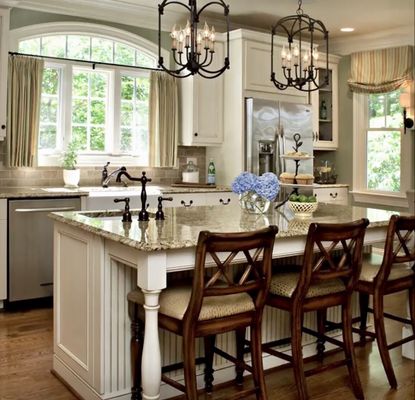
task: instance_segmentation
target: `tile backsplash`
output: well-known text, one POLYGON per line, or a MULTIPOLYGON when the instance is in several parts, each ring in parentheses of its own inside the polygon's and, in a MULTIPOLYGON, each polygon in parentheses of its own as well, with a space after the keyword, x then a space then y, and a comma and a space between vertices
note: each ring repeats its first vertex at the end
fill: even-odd
MULTIPOLYGON (((62 167, 13 168, 9 168, 5 167, 6 161, 6 146, 5 142, 0 142, 0 187, 48 186, 54 186, 58 187, 63 186, 62 167)), ((164 168, 134 167, 128 166, 127 169, 132 176, 141 176, 141 172, 145 169, 148 177, 152 179, 152 183, 165 184, 167 185, 176 182, 181 181, 181 173, 186 163, 187 157, 192 157, 197 159, 197 164, 200 171, 200 183, 206 181, 206 149, 203 147, 192 147, 178 146, 178 156, 179 164, 178 168, 164 168)), ((101 184, 101 176, 102 166, 98 167, 80 167, 81 171, 80 186, 95 186, 101 184)), ((114 170, 110 166, 110 171, 114 170)))

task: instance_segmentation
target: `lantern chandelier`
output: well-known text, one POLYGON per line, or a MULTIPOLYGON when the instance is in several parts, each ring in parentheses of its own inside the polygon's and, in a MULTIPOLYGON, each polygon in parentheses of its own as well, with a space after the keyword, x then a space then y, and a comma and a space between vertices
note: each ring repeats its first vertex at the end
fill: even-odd
POLYGON ((229 59, 229 7, 221 0, 212 1, 206 4, 198 10, 196 0, 188 0, 188 5, 184 4, 177 0, 164 0, 158 5, 159 15, 159 26, 158 30, 159 40, 158 44, 159 50, 159 58, 158 63, 159 67, 169 74, 175 77, 182 78, 197 74, 209 79, 215 78, 222 74, 230 66, 229 59), (170 35, 172 40, 171 47, 172 58, 177 68, 175 69, 168 69, 164 64, 164 60, 161 54, 161 19, 164 14, 164 9, 171 4, 183 6, 190 14, 184 29, 180 26, 174 25, 170 35), (218 69, 211 69, 214 58, 215 52, 216 32, 213 26, 209 27, 206 21, 202 29, 198 29, 198 25, 200 21, 202 12, 208 7, 213 5, 222 7, 224 16, 226 21, 226 33, 227 37, 226 46, 226 54, 222 67, 218 69))
POLYGON ((304 92, 311 92, 329 84, 328 55, 328 32, 322 22, 314 19, 303 13, 301 0, 299 0, 296 15, 287 16, 281 19, 272 27, 271 50, 271 80, 280 91, 292 87, 304 92), (287 46, 283 45, 281 52, 282 75, 285 82, 279 81, 274 70, 274 37, 278 31, 283 31, 287 37, 287 46), (317 62, 319 58, 318 45, 315 40, 324 39, 325 45, 325 76, 319 76, 319 70, 317 67, 317 62), (307 45, 302 41, 307 39, 307 45))

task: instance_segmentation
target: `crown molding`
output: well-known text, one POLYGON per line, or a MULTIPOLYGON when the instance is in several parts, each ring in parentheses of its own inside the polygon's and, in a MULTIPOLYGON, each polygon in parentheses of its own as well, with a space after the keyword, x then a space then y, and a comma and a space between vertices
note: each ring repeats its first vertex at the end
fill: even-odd
MULTIPOLYGON (((70 2, 58 2, 55 0, 0 0, 0 6, 16 7, 24 9, 65 15, 76 16, 96 20, 100 20, 154 30, 158 30, 158 16, 157 7, 148 5, 148 0, 140 2, 128 0, 119 0, 116 2, 109 0, 100 0, 98 8, 97 3, 93 3, 89 0, 73 0, 70 2), (147 4, 140 4, 144 2, 147 4)), ((181 13, 176 10, 167 10, 162 18, 162 31, 170 31, 173 25, 182 23, 184 27, 187 19, 185 12, 181 13)), ((226 25, 223 20, 216 18, 209 17, 209 23, 215 25, 215 29, 219 32, 226 30, 226 25)))
POLYGON ((409 25, 396 28, 363 35, 351 36, 344 37, 340 39, 333 39, 330 43, 330 53, 332 53, 344 56, 359 51, 366 51, 398 46, 414 45, 414 26, 409 25))

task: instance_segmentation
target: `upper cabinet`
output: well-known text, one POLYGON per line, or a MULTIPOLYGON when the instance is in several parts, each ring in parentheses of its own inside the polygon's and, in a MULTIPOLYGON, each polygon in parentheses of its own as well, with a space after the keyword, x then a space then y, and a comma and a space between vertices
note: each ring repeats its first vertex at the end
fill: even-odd
MULTIPOLYGON (((311 93, 311 101, 313 112, 313 128, 314 150, 336 150, 338 147, 338 63, 329 61, 329 84, 311 93)), ((319 69, 319 75, 318 80, 321 85, 326 74, 325 63, 321 63, 319 69)))
MULTIPOLYGON (((214 79, 207 79, 197 75, 179 80, 180 88, 180 127, 181 137, 180 144, 190 146, 211 146, 220 145, 223 140, 224 76, 229 71, 225 71, 225 73, 214 79)), ((224 47, 222 43, 216 42, 213 65, 210 69, 218 69, 223 65, 224 59, 224 47)))
POLYGON ((4 139, 6 135, 7 106, 7 79, 8 57, 8 42, 9 20, 9 10, 7 9, 0 8, 0 140, 4 139))

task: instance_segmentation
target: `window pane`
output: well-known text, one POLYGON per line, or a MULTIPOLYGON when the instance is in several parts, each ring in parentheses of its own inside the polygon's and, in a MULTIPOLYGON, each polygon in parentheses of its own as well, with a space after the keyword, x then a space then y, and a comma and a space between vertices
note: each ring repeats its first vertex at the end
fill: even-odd
POLYGON ((100 38, 92 38, 92 53, 91 60, 99 62, 104 62, 113 63, 113 42, 114 41, 100 38))
POLYGON ((133 115, 134 107, 133 102, 127 101, 122 101, 121 108, 121 125, 127 125, 129 126, 133 124, 133 115))
POLYGON ((148 55, 139 51, 137 51, 136 54, 136 64, 137 66, 148 67, 155 67, 156 65, 156 60, 155 58, 148 55))
POLYGON ((65 57, 66 43, 66 36, 63 35, 59 36, 48 36, 42 37, 42 55, 58 57, 65 57))
POLYGON ((21 41, 19 44, 19 52, 25 53, 28 54, 34 54, 39 55, 40 53, 40 38, 34 38, 36 39, 32 39, 21 41))
POLYGON ((96 127, 92 127, 91 130, 91 150, 98 151, 104 151, 105 149, 105 132, 104 128, 96 127))
POLYGON ((91 96, 94 97, 105 98, 107 95, 106 90, 107 92, 107 76, 106 74, 98 73, 93 73, 90 78, 91 80, 91 96))
POLYGON ((127 45, 125 45, 121 43, 115 43, 115 53, 114 58, 115 56, 114 62, 118 64, 129 65, 135 65, 135 49, 127 45))
POLYGON ((84 60, 90 60, 90 37, 88 36, 68 35, 68 52, 67 56, 68 58, 84 60))
POLYGON ((134 91, 134 79, 130 77, 124 76, 122 76, 121 81, 121 98, 125 100, 131 100, 133 99, 134 91))
POLYGON ((72 122, 76 124, 83 123, 87 123, 88 105, 88 101, 85 99, 74 99, 73 101, 72 114, 72 122))
POLYGON ((88 73, 78 72, 77 72, 73 74, 73 96, 76 97, 84 97, 88 96, 88 73))
POLYGON ((370 94, 369 97, 369 128, 378 128, 385 127, 385 94, 370 94))
POLYGON ((52 150, 56 148, 56 135, 57 137, 56 125, 42 124, 41 122, 40 126, 39 135, 39 149, 42 150, 52 150))
POLYGON ((41 99, 40 120, 42 122, 47 122, 56 123, 57 120, 58 102, 57 98, 53 98, 44 96, 43 95, 41 99))
POLYGON ((77 144, 79 149, 82 150, 86 150, 87 148, 87 128, 84 126, 73 126, 72 129, 72 140, 77 144))
POLYGON ((137 78, 136 81, 136 99, 139 100, 143 101, 147 101, 149 94, 149 79, 147 78, 137 78))
POLYGON ((399 103, 399 98, 401 91, 397 90, 386 95, 387 112, 386 119, 386 128, 400 128, 402 125, 402 109, 399 103))
POLYGON ((368 189, 385 191, 400 192, 400 173, 401 135, 400 131, 369 131, 367 134, 367 185, 368 189))
POLYGON ((91 113, 90 118, 91 124, 105 124, 105 103, 102 101, 93 100, 92 102, 91 100, 91 113))
POLYGON ((121 131, 121 142, 120 147, 122 152, 126 152, 130 150, 132 146, 132 130, 129 128, 123 128, 121 131))
POLYGON ((42 90, 42 94, 56 95, 58 94, 59 78, 59 73, 57 69, 51 68, 45 68, 43 73, 42 90))

